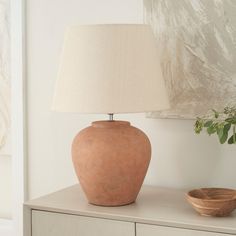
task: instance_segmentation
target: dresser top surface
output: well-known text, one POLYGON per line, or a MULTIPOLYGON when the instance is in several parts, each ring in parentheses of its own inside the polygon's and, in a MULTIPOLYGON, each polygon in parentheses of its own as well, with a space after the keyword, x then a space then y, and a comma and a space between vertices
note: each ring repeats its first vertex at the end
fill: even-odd
POLYGON ((71 214, 105 218, 110 219, 126 221, 149 224, 168 226, 216 232, 236 234, 236 210, 229 217, 207 217, 201 216, 193 210, 193 209, 186 200, 185 191, 181 190, 155 187, 153 186, 143 186, 135 203, 129 205, 117 207, 107 207, 95 206, 88 203, 83 192, 78 184, 51 194, 26 202, 24 205, 32 209, 71 214))

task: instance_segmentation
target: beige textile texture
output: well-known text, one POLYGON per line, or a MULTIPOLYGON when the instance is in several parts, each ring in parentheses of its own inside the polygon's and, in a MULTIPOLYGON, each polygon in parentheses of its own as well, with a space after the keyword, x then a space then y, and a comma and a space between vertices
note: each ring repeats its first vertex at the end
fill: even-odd
POLYGON ((57 111, 88 113, 117 113, 140 112, 153 111, 168 108, 169 104, 159 63, 159 57, 155 39, 150 27, 146 25, 90 25, 70 27, 66 34, 61 63, 59 71, 55 94, 53 105, 53 109, 57 111))

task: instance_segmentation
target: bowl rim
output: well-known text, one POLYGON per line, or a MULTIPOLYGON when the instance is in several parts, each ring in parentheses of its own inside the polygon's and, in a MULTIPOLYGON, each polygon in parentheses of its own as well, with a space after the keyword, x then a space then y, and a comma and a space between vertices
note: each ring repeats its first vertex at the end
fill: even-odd
POLYGON ((187 192, 186 195, 189 199, 190 198, 198 200, 202 200, 208 202, 206 201, 213 202, 218 202, 231 201, 235 201, 236 199, 236 191, 235 189, 227 188, 211 187, 202 187, 204 188, 199 188, 193 189, 187 192), (235 194, 230 198, 216 199, 208 198, 210 199, 206 198, 202 198, 194 196, 191 195, 192 192, 196 191, 200 191, 203 190, 220 190, 225 191, 223 190, 229 191, 235 194))

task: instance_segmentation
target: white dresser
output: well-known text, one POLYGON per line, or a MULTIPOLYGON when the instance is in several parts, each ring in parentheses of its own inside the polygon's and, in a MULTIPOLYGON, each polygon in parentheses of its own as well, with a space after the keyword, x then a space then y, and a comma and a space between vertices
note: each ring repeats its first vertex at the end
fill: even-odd
POLYGON ((51 194, 25 203, 24 208, 24 236, 184 236, 223 236, 236 235, 236 210, 231 216, 222 218, 204 217, 197 214, 185 200, 185 192, 180 190, 161 188, 150 186, 143 186, 136 203, 130 205, 119 207, 101 207, 88 204, 83 193, 78 185, 73 186, 51 194))

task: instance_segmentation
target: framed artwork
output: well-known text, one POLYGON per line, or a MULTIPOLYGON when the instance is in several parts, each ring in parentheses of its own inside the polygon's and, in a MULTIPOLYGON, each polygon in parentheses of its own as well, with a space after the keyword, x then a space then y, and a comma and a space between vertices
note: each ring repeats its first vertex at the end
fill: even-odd
POLYGON ((23 236, 23 203, 25 200, 26 187, 25 180, 25 166, 24 162, 25 152, 25 138, 24 103, 24 37, 25 39, 24 30, 24 12, 25 6, 24 0, 0 0, 0 175, 1 179, 0 184, 0 190, 4 189, 0 197, 2 204, 9 204, 4 201, 4 195, 8 191, 5 186, 11 188, 10 192, 7 196, 10 206, 10 212, 6 215, 3 211, 0 217, 0 235, 9 236, 23 236), (8 163, 9 171, 6 170, 4 164, 8 163), (8 173, 4 175, 4 171, 8 173))
POLYGON ((144 21, 151 25, 159 48, 162 70, 169 96, 171 106, 170 110, 150 113, 147 116, 155 118, 182 118, 191 119, 197 116, 205 113, 212 108, 219 109, 227 105, 236 104, 236 1, 234 0, 144 0, 144 21))
POLYGON ((11 188, 12 190, 11 181, 12 181, 11 174, 12 169, 11 162, 11 147, 10 143, 11 117, 11 107, 10 76, 10 13, 10 2, 7 0, 2 0, 0 3, 0 188, 5 190, 1 192, 0 199, 0 218, 11 219, 11 188))
POLYGON ((10 84, 10 23, 9 19, 10 15, 10 2, 7 0, 2 0, 0 3, 0 155, 10 155, 11 152, 10 147, 10 131, 11 111, 10 107, 11 101, 10 84))

